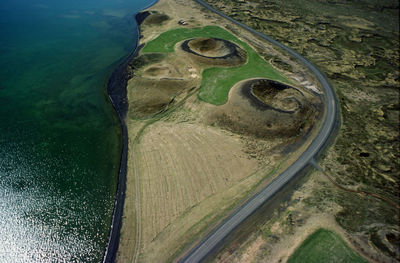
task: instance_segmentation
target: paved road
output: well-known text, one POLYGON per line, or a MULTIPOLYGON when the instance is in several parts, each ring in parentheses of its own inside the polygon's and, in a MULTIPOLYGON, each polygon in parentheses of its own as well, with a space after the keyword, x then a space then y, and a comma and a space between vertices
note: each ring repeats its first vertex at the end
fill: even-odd
POLYGON ((185 255, 179 262, 200 262, 240 224, 272 196, 277 192, 287 183, 300 171, 307 165, 314 160, 314 158, 324 146, 329 138, 336 123, 337 105, 335 94, 331 86, 323 74, 310 62, 290 48, 267 36, 229 17, 223 13, 213 8, 201 0, 194 0, 208 9, 265 40, 283 49, 303 63, 316 77, 320 83, 323 89, 326 111, 324 122, 319 133, 311 144, 293 164, 261 191, 235 211, 234 213, 219 225, 196 246, 185 255))

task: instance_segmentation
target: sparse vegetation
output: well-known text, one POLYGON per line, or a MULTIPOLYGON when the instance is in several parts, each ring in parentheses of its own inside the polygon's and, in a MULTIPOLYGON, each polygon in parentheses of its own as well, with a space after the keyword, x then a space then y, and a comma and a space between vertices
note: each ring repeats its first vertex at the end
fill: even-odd
MULTIPOLYGON (((244 1, 238 0, 207 0, 216 8, 255 29, 268 35, 292 48, 313 62, 327 75, 334 87, 340 103, 342 124, 336 140, 322 161, 322 165, 334 178, 336 182, 346 187, 377 193, 399 204, 400 169, 399 104, 399 2, 394 0, 333 1, 299 0, 280 1, 276 0, 263 1, 257 0, 244 1)), ((320 213, 328 213, 335 218, 337 224, 353 236, 352 244, 358 244, 358 249, 373 259, 378 258, 384 262, 391 262, 394 256, 377 245, 385 240, 380 236, 370 234, 389 228, 399 230, 399 210, 383 201, 352 193, 348 193, 332 188, 323 181, 313 180, 305 184, 309 186, 307 197, 300 201, 305 206, 304 211, 310 211, 318 217, 320 213)), ((265 252, 264 259, 269 256, 265 252)), ((393 247, 399 248, 399 243, 393 247)), ((272 65, 278 64, 273 60, 272 65)))

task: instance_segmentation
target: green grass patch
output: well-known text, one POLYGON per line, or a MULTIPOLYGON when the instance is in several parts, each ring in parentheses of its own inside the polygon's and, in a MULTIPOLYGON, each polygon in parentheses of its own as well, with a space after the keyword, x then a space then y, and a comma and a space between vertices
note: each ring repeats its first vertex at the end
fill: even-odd
POLYGON ((227 101, 229 91, 234 84, 245 79, 259 77, 267 78, 286 83, 290 83, 290 81, 259 56, 249 45, 237 38, 227 31, 217 26, 208 26, 200 28, 181 28, 175 29, 162 33, 160 36, 146 44, 142 51, 145 53, 169 53, 174 52, 174 46, 180 41, 191 38, 200 37, 211 37, 220 38, 231 41, 237 44, 247 51, 248 61, 245 65, 227 68, 219 67, 208 68, 203 71, 203 76, 201 86, 198 95, 199 99, 212 104, 221 105, 227 101))
POLYGON ((292 254, 287 262, 290 263, 318 263, 322 262, 327 263, 335 263, 339 262, 343 263, 347 262, 352 263, 367 263, 367 261, 360 256, 346 244, 346 242, 337 234, 331 231, 324 229, 319 229, 309 236, 293 254, 292 254))

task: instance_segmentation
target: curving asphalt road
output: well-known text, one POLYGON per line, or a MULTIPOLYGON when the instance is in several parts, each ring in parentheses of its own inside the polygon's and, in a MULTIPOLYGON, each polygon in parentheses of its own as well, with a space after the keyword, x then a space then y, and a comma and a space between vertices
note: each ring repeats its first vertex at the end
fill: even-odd
POLYGON ((282 44, 268 36, 261 33, 233 19, 221 12, 213 8, 201 0, 194 0, 204 7, 243 28, 257 36, 283 49, 303 63, 316 77, 322 86, 324 94, 324 99, 326 110, 325 115, 325 119, 319 133, 310 145, 295 162, 261 191, 254 196, 239 208, 229 217, 218 226, 197 245, 188 252, 179 262, 200 262, 208 255, 212 252, 214 248, 218 245, 240 224, 286 184, 300 171, 307 165, 314 161, 314 157, 321 151, 329 138, 334 128, 336 122, 337 108, 337 100, 333 89, 326 78, 314 65, 290 48, 282 44))

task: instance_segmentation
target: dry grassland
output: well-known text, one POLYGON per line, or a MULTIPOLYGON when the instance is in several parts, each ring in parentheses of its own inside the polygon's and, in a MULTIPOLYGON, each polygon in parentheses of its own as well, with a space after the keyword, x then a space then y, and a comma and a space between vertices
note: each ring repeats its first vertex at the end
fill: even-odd
MULTIPOLYGON (((142 241, 145 248, 169 225, 173 223, 177 218, 189 212, 192 208, 211 196, 228 189, 250 175, 258 168, 257 161, 249 159, 243 152, 243 147, 238 139, 228 136, 217 129, 195 124, 180 123, 182 124, 160 122, 151 126, 142 137, 136 157, 139 165, 141 197, 141 217, 144 223, 142 227, 142 241)), ((221 205, 226 207, 226 202, 213 198, 214 207, 208 207, 213 211, 221 205)), ((199 218, 188 218, 188 222, 197 222, 199 218)), ((203 211, 206 215, 209 211, 203 211)))
MULTIPOLYGON (((220 253, 213 262, 223 263, 256 262, 286 262, 298 247, 315 231, 322 228, 330 230, 340 235, 349 247, 366 259, 363 248, 354 246, 354 239, 342 228, 337 223, 332 213, 340 211, 340 206, 329 204, 325 211, 308 207, 300 200, 305 200, 314 194, 311 192, 317 187, 321 187, 321 183, 329 185, 326 178, 321 176, 320 172, 313 172, 310 179, 298 189, 294 192, 287 204, 281 206, 286 206, 284 212, 280 213, 275 212, 271 219, 266 222, 259 225, 259 229, 250 235, 235 249, 229 248, 220 253)), ((382 257, 382 263, 386 261, 382 257)))

